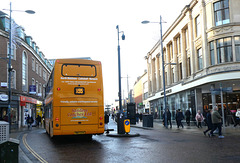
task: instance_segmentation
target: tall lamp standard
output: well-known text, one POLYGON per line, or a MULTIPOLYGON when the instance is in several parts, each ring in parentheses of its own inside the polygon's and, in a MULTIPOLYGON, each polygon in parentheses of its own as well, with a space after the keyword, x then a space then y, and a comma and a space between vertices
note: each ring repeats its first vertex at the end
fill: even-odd
POLYGON ((12 10, 12 4, 10 1, 10 9, 2 9, 4 10, 8 10, 10 13, 9 31, 9 49, 8 60, 9 58, 8 67, 8 112, 7 110, 8 114, 9 130, 10 132, 11 128, 11 74, 12 68, 11 64, 12 54, 12 17, 11 15, 12 11, 25 12, 29 14, 34 14, 35 12, 36 11, 28 10, 23 11, 19 10, 12 10))
POLYGON ((155 23, 161 24, 160 25, 160 40, 161 46, 162 62, 162 70, 163 74, 162 75, 163 79, 163 83, 164 99, 164 104, 165 116, 164 120, 165 120, 164 124, 166 128, 168 127, 167 122, 167 107, 166 94, 165 79, 165 65, 163 52, 163 48, 162 33, 162 23, 166 23, 167 22, 162 22, 162 18, 160 14, 160 22, 154 22, 146 21, 142 21, 142 24, 155 23))
POLYGON ((118 75, 119 79, 119 94, 118 92, 119 100, 119 109, 121 113, 122 111, 122 105, 121 90, 121 71, 120 56, 120 50, 119 37, 119 33, 122 33, 123 33, 122 36, 122 40, 125 40, 125 37, 124 32, 122 31, 119 32, 119 27, 117 24, 116 28, 118 33, 118 73, 119 77, 118 75))

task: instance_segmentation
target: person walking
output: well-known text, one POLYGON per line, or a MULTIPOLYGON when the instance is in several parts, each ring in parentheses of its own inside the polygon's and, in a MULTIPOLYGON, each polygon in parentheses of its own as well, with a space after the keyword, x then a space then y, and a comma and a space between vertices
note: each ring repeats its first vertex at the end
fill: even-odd
POLYGON ((178 109, 177 116, 176 115, 177 124, 177 128, 179 128, 179 126, 182 126, 183 129, 184 127, 182 123, 182 121, 184 118, 182 111, 183 110, 178 109))
POLYGON ((212 122, 213 126, 210 133, 209 132, 208 136, 211 137, 213 136, 213 132, 218 128, 219 134, 219 138, 224 138, 224 136, 222 134, 222 117, 219 113, 218 111, 218 107, 216 106, 214 106, 213 111, 211 115, 212 122))
MULTIPOLYGON (((171 111, 170 113, 169 109, 167 109, 167 127, 169 124, 171 129, 172 128, 171 117, 171 111)), ((165 113, 164 111, 163 118, 163 122, 165 126, 165 113)))
POLYGON ((199 127, 202 128, 202 122, 204 119, 202 114, 200 110, 198 110, 198 112, 195 117, 197 124, 198 129, 199 127))
POLYGON ((186 121, 187 125, 190 126, 190 118, 191 114, 189 109, 187 109, 185 113, 186 121))
POLYGON ((109 133, 108 126, 109 120, 109 116, 107 112, 105 111, 104 119, 105 125, 105 129, 107 132, 105 133, 109 133))
POLYGON ((206 118, 207 128, 208 126, 207 130, 203 131, 203 132, 206 137, 206 133, 209 131, 211 131, 212 127, 212 123, 211 114, 212 110, 207 110, 206 118))
POLYGON ((30 116, 28 115, 27 119, 28 129, 32 130, 32 126, 33 120, 32 116, 30 116))
POLYGON ((36 123, 37 127, 39 127, 39 122, 41 125, 41 118, 38 114, 36 120, 37 125, 36 123))

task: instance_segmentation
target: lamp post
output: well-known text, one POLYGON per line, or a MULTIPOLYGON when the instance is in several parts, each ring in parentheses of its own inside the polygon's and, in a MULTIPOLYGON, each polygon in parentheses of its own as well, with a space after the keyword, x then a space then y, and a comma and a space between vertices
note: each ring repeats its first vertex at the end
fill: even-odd
POLYGON ((162 23, 166 23, 167 22, 162 22, 162 18, 160 14, 160 22, 154 22, 146 21, 142 21, 142 24, 155 23, 159 23, 160 25, 160 41, 161 45, 159 46, 161 46, 162 62, 162 69, 163 75, 162 73, 163 79, 163 84, 164 102, 165 118, 164 117, 165 121, 164 124, 166 128, 168 127, 167 122, 167 107, 166 94, 165 79, 165 65, 163 52, 163 48, 162 33, 162 23))
POLYGON ((119 107, 120 113, 118 113, 118 123, 117 121, 118 125, 117 124, 118 128, 118 134, 125 134, 124 128, 124 124, 123 124, 124 122, 122 106, 121 88, 121 71, 120 56, 120 52, 119 37, 119 33, 123 33, 122 34, 122 40, 125 40, 125 36, 123 31, 121 31, 119 32, 119 26, 117 25, 116 27, 118 35, 118 67, 119 83, 119 90, 118 94, 119 98, 119 107))
POLYGON ((119 27, 117 24, 116 28, 118 33, 118 70, 119 84, 119 90, 118 94, 119 98, 119 109, 121 113, 122 111, 122 105, 121 90, 121 70, 120 55, 120 50, 119 37, 119 33, 122 33, 123 33, 122 36, 122 40, 125 40, 125 37, 124 32, 122 31, 119 32, 119 27))
POLYGON ((28 10, 23 11, 19 10, 12 10, 12 4, 10 1, 10 9, 2 9, 5 10, 9 10, 10 14, 9 17, 10 15, 9 30, 9 49, 8 60, 9 58, 8 65, 8 109, 7 113, 8 115, 9 129, 9 133, 11 129, 11 75, 12 67, 11 63, 12 55, 12 17, 11 15, 12 11, 25 12, 29 14, 34 14, 35 12, 36 11, 28 10))

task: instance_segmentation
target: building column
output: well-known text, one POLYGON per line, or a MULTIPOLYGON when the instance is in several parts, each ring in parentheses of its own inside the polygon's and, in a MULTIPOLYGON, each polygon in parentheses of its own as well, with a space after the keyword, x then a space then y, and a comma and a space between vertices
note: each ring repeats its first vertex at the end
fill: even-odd
POLYGON ((151 75, 152 79, 152 92, 155 93, 156 91, 156 72, 155 61, 156 61, 154 57, 151 61, 152 63, 151 62, 152 70, 152 77, 151 75))
POLYGON ((171 54, 169 44, 167 47, 166 59, 165 64, 166 66, 165 67, 165 73, 167 73, 165 80, 166 78, 167 80, 167 82, 165 82, 166 86, 171 84, 171 66, 170 65, 166 65, 167 64, 166 63, 170 63, 170 56, 171 54))
POLYGON ((186 46, 186 31, 184 30, 183 29, 181 33, 182 37, 182 42, 181 46, 182 45, 181 49, 182 59, 182 78, 185 79, 187 78, 187 61, 186 46))
POLYGON ((202 24, 201 28, 202 26, 201 30, 202 28, 201 34, 202 32, 202 41, 203 39, 202 44, 203 42, 202 46, 202 50, 203 62, 203 68, 209 67, 210 65, 210 54, 208 48, 207 34, 206 31, 207 27, 206 22, 207 22, 206 17, 206 11, 205 0, 202 0, 202 6, 200 11, 201 15, 200 15, 202 19, 202 24))
MULTIPOLYGON (((178 72, 178 64, 177 58, 178 54, 178 48, 176 47, 178 47, 177 43, 177 39, 174 39, 173 44, 173 63, 176 63, 177 65, 176 65, 173 67, 174 71, 174 77, 173 75, 174 79, 173 83, 177 82, 178 80, 178 75, 179 77, 178 72)), ((170 67, 172 67, 171 65, 170 67)))
POLYGON ((158 92, 160 89, 160 65, 159 58, 160 54, 159 53, 156 57, 156 88, 158 92))
MULTIPOLYGON (((216 95, 212 93, 211 94, 212 104, 212 109, 214 105, 215 107, 216 105, 216 95)), ((215 84, 211 84, 211 90, 214 90, 215 88, 215 84)))
POLYGON ((150 79, 151 71, 150 65, 151 66, 150 64, 152 63, 149 63, 150 58, 148 57, 146 57, 147 65, 147 70, 148 74, 147 72, 148 76, 148 94, 151 95, 152 94, 151 83, 151 79, 150 81, 151 77, 150 79))
POLYGON ((190 10, 187 14, 188 14, 189 18, 188 24, 189 38, 189 44, 190 52, 191 68, 191 75, 195 73, 196 69, 195 64, 196 66, 195 61, 195 57, 194 44, 193 37, 194 39, 193 34, 194 36, 193 23, 192 14, 190 10))

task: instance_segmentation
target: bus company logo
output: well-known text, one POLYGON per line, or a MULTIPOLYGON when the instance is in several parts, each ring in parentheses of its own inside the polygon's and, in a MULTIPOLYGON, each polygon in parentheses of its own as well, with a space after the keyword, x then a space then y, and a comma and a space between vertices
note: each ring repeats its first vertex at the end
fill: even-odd
POLYGON ((68 116, 72 118, 73 119, 86 119, 88 115, 89 116, 92 116, 92 112, 88 112, 88 110, 86 109, 79 108, 75 109, 72 109, 72 112, 67 114, 69 115, 68 116))

